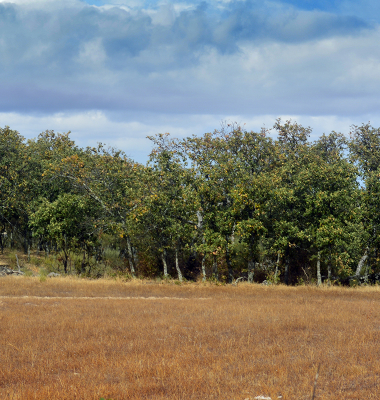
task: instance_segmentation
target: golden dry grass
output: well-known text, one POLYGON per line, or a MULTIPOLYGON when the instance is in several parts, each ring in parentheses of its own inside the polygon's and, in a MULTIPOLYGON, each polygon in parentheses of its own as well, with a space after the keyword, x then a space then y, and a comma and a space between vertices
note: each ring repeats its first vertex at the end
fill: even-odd
POLYGON ((284 400, 310 399, 317 365, 321 363, 316 399, 378 399, 380 378, 380 292, 379 288, 353 289, 300 287, 295 288, 248 285, 221 287, 198 284, 177 285, 138 281, 127 283, 109 280, 89 281, 65 278, 49 279, 41 283, 38 278, 0 278, 0 314, 0 399, 71 399, 99 399, 103 397, 115 399, 252 399, 261 394, 275 399, 282 394, 284 400))

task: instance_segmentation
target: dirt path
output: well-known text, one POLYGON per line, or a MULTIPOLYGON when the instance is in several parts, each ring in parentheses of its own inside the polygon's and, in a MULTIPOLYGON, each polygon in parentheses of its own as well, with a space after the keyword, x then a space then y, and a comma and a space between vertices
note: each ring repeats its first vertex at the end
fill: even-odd
POLYGON ((8 295, 10 296, 0 296, 0 299, 30 299, 45 300, 50 299, 55 300, 60 299, 64 300, 65 299, 73 300, 71 299, 98 300, 132 300, 136 299, 143 300, 208 300, 212 298, 197 298, 175 297, 153 297, 155 296, 147 297, 140 296, 122 297, 94 297, 82 296, 84 297, 78 296, 31 296, 14 296, 8 295))

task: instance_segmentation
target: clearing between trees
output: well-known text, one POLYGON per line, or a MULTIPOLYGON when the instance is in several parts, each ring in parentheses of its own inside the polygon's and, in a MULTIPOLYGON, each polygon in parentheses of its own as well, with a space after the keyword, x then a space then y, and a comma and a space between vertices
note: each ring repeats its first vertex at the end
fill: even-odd
POLYGON ((8 277, 0 278, 0 398, 16 400, 47 399, 51 400, 76 399, 206 399, 251 400, 259 396, 288 400, 311 399, 315 375, 319 364, 320 370, 315 399, 377 399, 379 391, 380 363, 379 344, 380 334, 380 289, 376 287, 357 288, 264 286, 244 283, 237 286, 219 286, 207 283, 176 284, 147 281, 88 280, 71 278, 54 278, 43 281, 36 277, 8 277))

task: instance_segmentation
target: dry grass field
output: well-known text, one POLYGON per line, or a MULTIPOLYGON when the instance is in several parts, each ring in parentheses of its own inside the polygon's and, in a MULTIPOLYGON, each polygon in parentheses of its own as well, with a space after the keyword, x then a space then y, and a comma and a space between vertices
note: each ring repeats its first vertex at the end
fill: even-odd
POLYGON ((261 395, 276 399, 281 395, 283 400, 310 399, 316 370, 320 363, 320 372, 315 399, 380 399, 380 288, 351 289, 300 287, 263 287, 259 285, 220 286, 196 284, 179 285, 137 281, 128 283, 109 280, 92 281, 69 278, 53 278, 42 282, 36 277, 0 277, 0 399, 98 400, 102 397, 109 399, 211 399, 246 400, 261 395))

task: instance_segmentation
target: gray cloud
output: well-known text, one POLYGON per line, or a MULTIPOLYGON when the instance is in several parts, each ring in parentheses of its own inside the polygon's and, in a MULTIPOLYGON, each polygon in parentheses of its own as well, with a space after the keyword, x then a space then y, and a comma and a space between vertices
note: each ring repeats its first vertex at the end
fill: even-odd
MULTIPOLYGON (((203 3, 196 6, 180 4, 132 8, 111 6, 97 7, 88 5, 78 0, 26 3, 21 1, 16 4, 0 3, 0 111, 19 115, 55 115, 60 112, 81 115, 80 131, 90 110, 101 110, 111 119, 125 120, 124 129, 133 129, 139 118, 150 118, 148 132, 152 133, 155 115, 176 119, 175 128, 179 131, 180 120, 192 124, 199 115, 211 116, 213 122, 229 115, 257 118, 261 115, 338 115, 345 118, 354 115, 367 115, 378 111, 380 82, 379 26, 374 22, 334 8, 328 10, 322 6, 315 10, 277 2, 234 1, 227 3, 203 3)), ((75 125, 78 120, 67 116, 67 121, 75 125)), ((145 125, 136 129, 137 136, 142 134, 145 125)), ((174 127, 165 121, 160 127, 174 127)), ((59 121, 54 117, 43 121, 59 121)), ((53 127, 41 125, 41 130, 53 127)), ((94 120, 89 117, 89 127, 94 120)))
MULTIPOLYGON (((367 23, 355 17, 334 15, 322 12, 298 12, 293 9, 282 8, 275 13, 273 9, 265 9, 250 1, 227 3, 223 10, 204 3, 193 9, 181 11, 169 25, 155 24, 153 18, 143 10, 131 13, 120 7, 100 8, 76 4, 65 8, 26 8, 21 5, 0 3, 0 33, 2 38, 0 50, 2 55, 0 62, 3 70, 26 73, 30 76, 69 76, 85 73, 82 65, 78 65, 77 58, 85 44, 100 38, 107 56, 106 67, 110 69, 128 69, 139 66, 137 58, 145 51, 171 53, 171 59, 165 68, 177 68, 198 61, 198 55, 211 47, 219 52, 238 52, 240 42, 270 41, 301 42, 330 36, 350 34, 369 27, 367 23)), ((150 61, 144 60, 145 69, 154 71, 157 66, 153 57, 150 61)))

